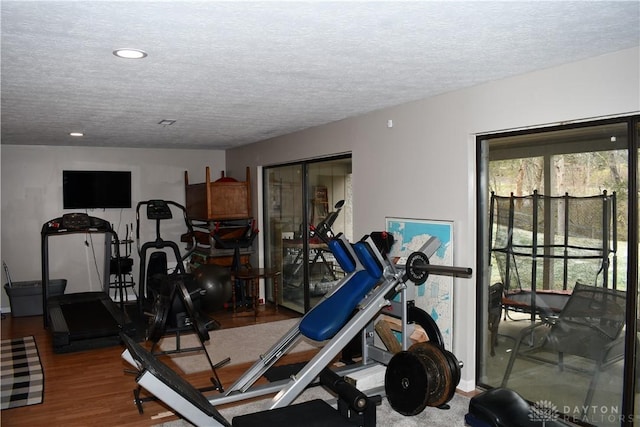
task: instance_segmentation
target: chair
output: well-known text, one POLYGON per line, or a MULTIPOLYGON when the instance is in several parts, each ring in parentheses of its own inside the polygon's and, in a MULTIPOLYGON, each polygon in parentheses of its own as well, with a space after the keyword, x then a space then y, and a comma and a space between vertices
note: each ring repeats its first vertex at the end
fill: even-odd
POLYGON ((624 330, 626 292, 612 289, 584 285, 577 283, 565 306, 556 318, 549 318, 542 322, 534 324, 522 330, 517 339, 503 378, 502 387, 506 387, 517 356, 540 362, 557 364, 561 371, 565 368, 564 355, 574 355, 596 362, 584 403, 585 408, 590 405, 601 372, 624 357, 624 330), (528 338, 533 342, 533 335, 540 326, 548 326, 548 333, 538 343, 521 350, 522 341, 528 338), (542 350, 558 353, 557 362, 535 355, 542 350))

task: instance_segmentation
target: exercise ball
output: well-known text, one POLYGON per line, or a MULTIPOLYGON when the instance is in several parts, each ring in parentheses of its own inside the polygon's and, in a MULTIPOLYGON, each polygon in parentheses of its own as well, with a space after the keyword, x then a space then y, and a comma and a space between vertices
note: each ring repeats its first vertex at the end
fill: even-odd
POLYGON ((232 289, 231 276, 230 272, 227 268, 213 264, 202 264, 194 272, 195 279, 201 289, 205 291, 200 296, 201 307, 205 312, 210 312, 222 309, 226 303, 232 298, 232 289))

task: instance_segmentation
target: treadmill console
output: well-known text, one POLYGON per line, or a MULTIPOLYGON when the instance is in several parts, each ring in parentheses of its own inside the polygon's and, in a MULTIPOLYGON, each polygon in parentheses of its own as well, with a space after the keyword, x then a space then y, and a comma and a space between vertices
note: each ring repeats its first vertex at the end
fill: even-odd
POLYGON ((67 214, 64 214, 62 218, 62 223, 61 225, 63 229, 72 230, 80 230, 90 228, 91 222, 89 215, 82 213, 71 213, 67 214))
POLYGON ((150 200, 147 204, 147 218, 151 220, 159 220, 172 219, 172 215, 171 210, 167 203, 163 200, 150 200))
POLYGON ((42 234, 48 234, 64 232, 79 232, 86 231, 113 232, 109 222, 99 218, 90 216, 85 213, 68 213, 70 214, 65 214, 61 217, 53 219, 44 224, 42 230, 42 234))

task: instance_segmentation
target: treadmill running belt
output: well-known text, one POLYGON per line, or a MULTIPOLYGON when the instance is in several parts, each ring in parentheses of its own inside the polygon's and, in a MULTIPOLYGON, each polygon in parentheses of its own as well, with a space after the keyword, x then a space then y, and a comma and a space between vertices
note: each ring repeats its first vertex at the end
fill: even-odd
POLYGON ((60 306, 69 329, 70 336, 76 339, 82 339, 103 336, 116 335, 120 332, 120 327, 117 322, 106 308, 101 300, 94 300, 79 303, 67 304, 61 304, 60 306))

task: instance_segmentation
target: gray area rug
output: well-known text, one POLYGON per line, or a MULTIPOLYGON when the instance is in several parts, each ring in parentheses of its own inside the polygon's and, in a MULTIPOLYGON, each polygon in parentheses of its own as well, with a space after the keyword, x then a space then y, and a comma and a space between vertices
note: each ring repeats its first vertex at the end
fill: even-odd
MULTIPOLYGON (((435 426, 460 427, 465 426, 464 417, 468 410, 470 399, 457 393, 449 403, 450 409, 445 410, 436 408, 428 407, 420 414, 410 417, 404 416, 394 411, 384 397, 381 404, 376 408, 377 426, 384 427, 416 427, 435 426)), ((266 409, 271 399, 267 399, 223 409, 219 411, 229 422, 236 416, 255 412, 266 409)), ((309 400, 319 398, 327 400, 334 397, 320 387, 313 387, 303 393, 293 404, 309 400)), ((193 425, 183 419, 158 424, 153 427, 188 427, 193 425)))
MULTIPOLYGON (((280 338, 294 326, 300 319, 295 318, 280 321, 263 323, 248 326, 217 330, 210 333, 210 340, 204 344, 214 364, 228 357, 231 359, 229 365, 233 365, 257 361, 260 355, 266 353, 276 342, 280 338)), ((191 352, 171 355, 172 361, 186 374, 209 370, 210 368, 204 354, 191 352)), ((180 344, 181 348, 197 347, 201 344, 195 334, 189 334, 180 336, 180 344)), ((289 351, 293 353, 317 349, 312 341, 307 341, 303 339, 289 351)), ((176 349, 176 337, 166 337, 161 340, 159 344, 161 350, 166 351, 176 349)))

